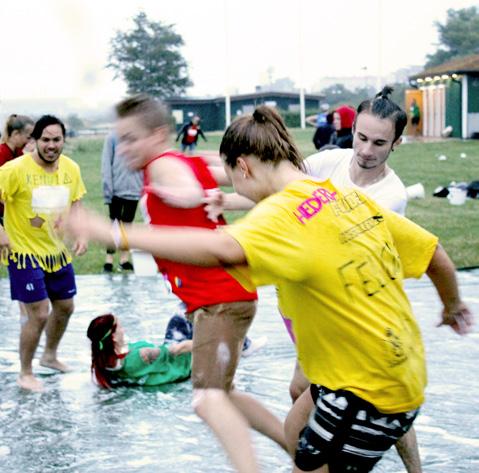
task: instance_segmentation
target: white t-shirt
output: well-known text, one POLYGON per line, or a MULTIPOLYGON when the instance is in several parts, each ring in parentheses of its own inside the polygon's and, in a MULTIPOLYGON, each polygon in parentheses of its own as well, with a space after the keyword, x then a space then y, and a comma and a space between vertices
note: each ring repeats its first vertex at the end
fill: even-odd
POLYGON ((349 171, 350 165, 353 155, 353 149, 333 149, 314 154, 305 159, 306 172, 312 176, 322 179, 329 179, 337 186, 341 188, 354 188, 359 189, 372 198, 380 205, 393 211, 401 215, 405 214, 407 203, 407 195, 405 186, 393 170, 390 168, 388 174, 381 180, 365 187, 361 187, 353 183, 350 177, 349 171))

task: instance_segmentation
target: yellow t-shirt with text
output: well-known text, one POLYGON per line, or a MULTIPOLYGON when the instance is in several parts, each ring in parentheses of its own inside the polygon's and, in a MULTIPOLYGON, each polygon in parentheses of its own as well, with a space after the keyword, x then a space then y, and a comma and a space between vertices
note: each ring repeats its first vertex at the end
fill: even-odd
POLYGON ((19 268, 24 267, 28 257, 34 267, 38 264, 43 270, 51 272, 56 271, 71 262, 71 256, 58 232, 57 226, 60 216, 69 209, 72 203, 81 199, 86 192, 78 164, 63 154, 58 159, 58 169, 53 172, 46 172, 41 166, 36 163, 30 153, 11 161, 0 167, 0 199, 5 202, 4 226, 10 242, 11 250, 11 256, 10 261, 16 263, 19 268))
POLYGON ((426 270, 437 246, 437 238, 409 220, 381 207, 357 190, 340 191, 328 180, 324 182, 309 179, 292 182, 282 191, 260 202, 247 216, 224 229, 242 245, 249 268, 234 268, 229 272, 245 286, 275 285, 278 290, 279 308, 284 315, 292 320, 299 363, 310 382, 335 390, 344 389, 371 403, 381 412, 390 413, 404 412, 422 405, 426 381, 425 354, 419 330, 403 287, 404 277, 420 277, 426 270))

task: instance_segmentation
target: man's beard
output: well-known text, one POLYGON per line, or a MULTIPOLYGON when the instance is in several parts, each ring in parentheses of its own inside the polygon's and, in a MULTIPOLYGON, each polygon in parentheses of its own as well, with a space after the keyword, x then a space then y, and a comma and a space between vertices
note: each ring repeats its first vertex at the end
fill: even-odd
POLYGON ((44 163, 48 164, 52 164, 56 162, 61 154, 62 150, 59 151, 57 157, 53 160, 47 160, 43 155, 39 149, 37 147, 37 153, 39 157, 44 163))

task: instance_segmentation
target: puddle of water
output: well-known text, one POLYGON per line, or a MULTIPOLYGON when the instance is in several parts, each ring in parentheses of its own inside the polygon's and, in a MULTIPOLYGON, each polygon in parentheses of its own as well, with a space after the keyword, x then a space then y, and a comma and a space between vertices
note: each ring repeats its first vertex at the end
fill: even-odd
MULTIPOLYGON (((77 277, 78 293, 75 312, 61 346, 62 358, 75 370, 65 375, 53 374, 35 365, 35 371, 40 374, 48 390, 40 394, 25 393, 17 388, 19 318, 17 305, 9 300, 8 280, 0 279, 0 471, 31 473, 55 472, 98 473, 116 471, 120 466, 125 472, 184 471, 211 473, 232 471, 216 439, 194 414, 191 407, 191 386, 189 382, 162 387, 120 388, 114 391, 100 390, 91 383, 89 369, 89 348, 85 333, 91 317, 110 311, 120 316, 130 340, 143 339, 161 342, 168 318, 177 308, 177 299, 164 293, 160 279, 101 275, 77 277)), ((435 328, 440 308, 435 292, 427 280, 408 282, 407 289, 423 332, 428 357, 429 383, 426 402, 416 423, 424 472, 474 473, 479 471, 479 412, 477 405, 479 382, 477 363, 479 359, 478 331, 466 338, 460 338, 447 328, 435 328)), ((251 336, 268 336, 268 344, 252 357, 241 360, 236 379, 239 388, 252 394, 282 418, 289 409, 288 385, 294 366, 294 351, 277 312, 275 292, 271 287, 261 289, 258 314, 250 332, 251 336)), ((254 434, 255 446, 264 472, 291 472, 290 460, 276 445, 258 434, 254 434)), ((463 296, 478 315, 479 272, 460 274, 463 296)), ((393 473, 405 472, 396 454, 391 450, 374 471, 393 473)))

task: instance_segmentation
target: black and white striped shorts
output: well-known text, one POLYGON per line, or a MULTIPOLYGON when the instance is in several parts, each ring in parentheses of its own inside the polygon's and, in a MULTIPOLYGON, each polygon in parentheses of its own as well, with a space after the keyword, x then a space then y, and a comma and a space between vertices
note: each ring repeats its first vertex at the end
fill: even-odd
POLYGON ((315 404, 315 408, 306 426, 301 433, 299 439, 295 457, 295 465, 303 471, 312 471, 328 463, 330 473, 341 473, 345 472, 362 473, 369 472, 391 446, 409 430, 420 409, 398 414, 385 414, 380 412, 371 404, 344 390, 333 391, 318 385, 311 385, 311 394, 315 404))

